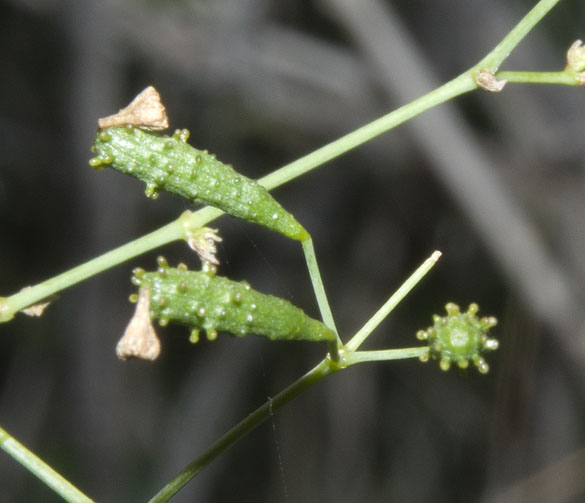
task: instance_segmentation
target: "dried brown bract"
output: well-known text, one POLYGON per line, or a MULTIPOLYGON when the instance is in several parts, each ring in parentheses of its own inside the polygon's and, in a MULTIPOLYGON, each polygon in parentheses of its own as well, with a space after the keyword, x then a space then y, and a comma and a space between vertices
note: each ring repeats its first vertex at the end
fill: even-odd
POLYGON ((140 93, 136 97, 129 105, 115 114, 98 120, 98 124, 100 129, 130 125, 143 129, 152 130, 163 130, 168 128, 169 126, 165 108, 162 103, 158 92, 154 87, 149 86, 140 93))
POLYGON ((482 69, 478 74, 476 78, 476 83, 485 90, 491 92, 498 92, 502 91, 508 80, 497 80, 493 72, 486 69, 482 69))
MULTIPOLYGON (((51 302, 57 299, 59 297, 56 295, 52 295, 32 305, 31 305, 26 308, 21 310, 22 313, 32 317, 40 317, 51 302)), ((32 288, 29 286, 22 288, 21 292, 22 291, 30 290, 32 288)))
POLYGON ((122 360, 137 358, 151 361, 157 359, 160 353, 160 342, 155 331, 150 318, 150 290, 146 289, 140 289, 135 312, 126 329, 123 336, 118 343, 116 347, 117 356, 122 360))

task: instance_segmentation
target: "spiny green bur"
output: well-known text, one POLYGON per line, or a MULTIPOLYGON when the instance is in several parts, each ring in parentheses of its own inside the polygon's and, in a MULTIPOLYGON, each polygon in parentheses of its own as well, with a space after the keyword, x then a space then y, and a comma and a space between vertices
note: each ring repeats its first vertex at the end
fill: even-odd
POLYGON ((132 281, 141 289, 150 289, 150 316, 164 326, 170 322, 181 324, 192 328, 191 341, 197 342, 200 330, 205 329, 208 339, 216 339, 218 330, 228 332, 238 337, 254 334, 264 336, 272 340, 289 339, 298 340, 321 341, 335 339, 335 334, 322 323, 309 317, 301 310, 285 300, 255 291, 245 282, 236 282, 223 277, 216 276, 214 268, 209 266, 203 271, 189 271, 183 263, 177 268, 170 268, 163 257, 158 257, 158 268, 157 272, 146 272, 142 269, 135 269, 132 281))
POLYGON ((487 337, 487 333, 491 327, 495 326, 497 322, 496 317, 486 317, 479 319, 476 315, 479 309, 478 304, 471 303, 467 311, 461 314, 459 306, 453 303, 448 303, 445 307, 448 315, 443 317, 437 315, 433 316, 434 325, 426 330, 420 330, 417 334, 418 339, 427 341, 429 345, 429 352, 421 358, 424 362, 430 358, 439 360, 440 368, 447 371, 453 363, 464 370, 472 361, 481 373, 488 373, 489 367, 482 355, 486 351, 498 349, 498 341, 487 337))
POLYGON ((186 143, 190 133, 185 129, 178 130, 170 137, 130 126, 123 127, 111 127, 98 132, 92 148, 97 155, 89 163, 96 169, 108 166, 146 182, 145 192, 148 197, 156 198, 160 191, 167 191, 186 198, 195 204, 204 204, 216 207, 235 217, 254 222, 284 235, 294 240, 303 241, 309 237, 307 231, 259 183, 238 173, 232 167, 218 161, 214 155, 207 152, 198 150, 186 143))

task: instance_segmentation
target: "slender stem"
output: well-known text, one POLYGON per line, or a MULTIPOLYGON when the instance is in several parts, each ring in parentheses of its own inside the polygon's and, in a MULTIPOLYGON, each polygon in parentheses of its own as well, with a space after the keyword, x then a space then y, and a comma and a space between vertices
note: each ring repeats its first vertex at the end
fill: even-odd
POLYGON ((356 351, 360 346, 372 332, 405 297, 412 289, 432 268, 441 256, 441 252, 435 251, 430 257, 423 262, 416 270, 396 291, 386 302, 364 325, 345 346, 350 351, 356 351))
POLYGON ((495 73, 504 60, 508 57, 511 52, 524 38, 534 27, 560 0, 540 0, 526 15, 502 40, 492 51, 475 66, 476 69, 488 69, 495 73))
MULTIPOLYGON (((156 248, 164 244, 184 237, 184 228, 180 218, 155 231, 108 252, 96 258, 25 290, 6 298, 0 299, 0 322, 9 321, 18 311, 51 295, 126 261, 131 258, 156 248)), ((217 211, 213 208, 205 208, 190 217, 193 222, 201 225, 217 216, 217 211)))
POLYGON ((334 361, 339 361, 339 349, 342 345, 335 323, 327 297, 317 262, 316 254, 314 248, 312 238, 309 238, 302 242, 302 246, 306 262, 316 298, 318 303, 322 319, 325 324, 335 332, 337 339, 330 344, 330 352, 331 356, 334 361))
POLYGON ((573 86, 583 85, 578 73, 573 70, 566 70, 558 72, 531 72, 507 71, 497 72, 495 76, 497 80, 506 80, 510 83, 550 84, 566 85, 573 86))
POLYGON ((270 190, 287 182, 353 149, 388 131, 425 111, 466 92, 476 89, 477 85, 468 71, 436 89, 372 122, 348 134, 285 166, 258 180, 263 185, 270 190))
POLYGON ((329 360, 324 360, 302 377, 265 403, 249 415, 215 442, 205 451, 187 466, 168 483, 154 496, 147 503, 165 503, 204 468, 216 458, 248 433, 267 419, 287 403, 298 395, 324 378, 339 370, 341 368, 329 360))
POLYGON ((427 345, 426 347, 422 347, 398 349, 393 349, 369 351, 363 351, 349 352, 342 354, 341 364, 345 366, 349 366, 360 363, 403 359, 412 358, 418 358, 428 352, 429 349, 427 345))
POLYGON ((93 500, 85 495, 59 474, 0 427, 0 447, 13 458, 41 480, 69 503, 93 503, 93 500))

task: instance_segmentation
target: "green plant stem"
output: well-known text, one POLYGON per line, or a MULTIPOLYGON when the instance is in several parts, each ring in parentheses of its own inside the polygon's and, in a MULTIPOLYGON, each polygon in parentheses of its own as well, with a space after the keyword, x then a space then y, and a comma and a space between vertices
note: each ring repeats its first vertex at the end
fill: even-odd
POLYGON ((525 37, 534 27, 560 0, 540 0, 501 41, 496 47, 475 66, 476 71, 483 69, 488 69, 494 74, 503 62, 509 56, 511 52, 525 37))
POLYGON ((505 71, 497 72, 495 76, 497 80, 506 80, 510 83, 550 84, 576 86, 583 85, 578 73, 573 70, 564 70, 566 71, 554 72, 531 72, 505 71))
POLYGON ((341 363, 344 367, 346 367, 360 363, 395 360, 411 358, 418 358, 422 355, 426 354, 429 350, 428 346, 423 347, 396 349, 392 349, 368 351, 342 352, 341 363))
POLYGON ((325 290, 318 265, 313 243, 312 238, 309 238, 302 242, 302 246, 314 291, 318 304, 323 322, 336 333, 336 340, 330 346, 330 353, 334 361, 338 361, 339 357, 338 353, 341 343, 325 290))
MULTIPOLYGON (((7 322, 20 310, 75 284, 126 261, 131 258, 156 248, 164 244, 184 237, 184 226, 180 218, 150 233, 50 279, 36 285, 30 289, 21 291, 9 297, 0 299, 0 322, 7 322)), ((218 216, 218 210, 211 208, 205 208, 191 216, 192 221, 201 225, 218 216)))
POLYGON ((147 503, 165 503, 203 469, 216 458, 252 430, 262 423, 292 399, 326 377, 341 369, 340 367, 330 360, 326 358, 309 372, 262 405, 216 441, 205 451, 187 466, 168 483, 154 496, 147 503))
POLYGON ((206 450, 184 468, 155 495, 147 503, 166 503, 183 487, 217 457, 228 449, 247 434, 266 420, 278 410, 298 395, 325 378, 351 365, 366 362, 394 360, 419 357, 429 350, 425 347, 390 350, 351 352, 344 352, 343 357, 339 365, 329 359, 325 359, 302 377, 262 405, 216 441, 206 450))
POLYGON ((15 439, 8 433, 0 427, 0 447, 14 459, 35 475, 58 494, 65 500, 70 503, 93 503, 93 500, 85 495, 15 439))
POLYGON ((260 179, 259 182, 269 190, 288 182, 367 142, 431 108, 450 100, 457 96, 478 88, 476 83, 470 72, 465 72, 454 79, 417 99, 354 131, 283 167, 260 179))
POLYGON ((384 304, 364 325, 353 337, 347 344, 345 348, 354 353, 372 332, 404 298, 414 287, 432 268, 436 263, 442 254, 438 251, 434 251, 432 255, 421 264, 415 271, 395 292, 384 304))

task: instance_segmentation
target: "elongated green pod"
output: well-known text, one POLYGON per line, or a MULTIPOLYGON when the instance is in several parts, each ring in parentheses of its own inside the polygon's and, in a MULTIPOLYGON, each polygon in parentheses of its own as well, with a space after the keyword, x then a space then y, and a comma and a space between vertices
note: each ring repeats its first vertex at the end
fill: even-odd
POLYGON ((138 286, 140 291, 148 290, 150 294, 149 310, 151 319, 158 319, 163 326, 171 322, 184 325, 192 329, 191 340, 197 342, 200 330, 205 330, 209 339, 215 339, 219 330, 241 337, 251 334, 263 336, 273 340, 301 340, 316 341, 335 340, 335 333, 320 322, 309 317, 300 309, 283 299, 255 291, 245 282, 238 282, 215 275, 215 269, 210 266, 201 271, 189 271, 184 264, 176 268, 169 267, 165 259, 159 256, 157 272, 147 272, 142 269, 135 269, 132 281, 138 286))
POLYGON ((296 219, 279 204, 259 183, 236 172, 232 167, 217 160, 215 155, 196 149, 186 143, 190 133, 185 129, 178 130, 171 136, 164 135, 132 126, 108 127, 98 132, 92 148, 97 155, 89 163, 96 168, 108 166, 146 182, 146 196, 157 198, 159 191, 167 191, 186 198, 195 204, 207 204, 218 208, 235 217, 254 222, 295 240, 304 241, 310 236, 296 219))

